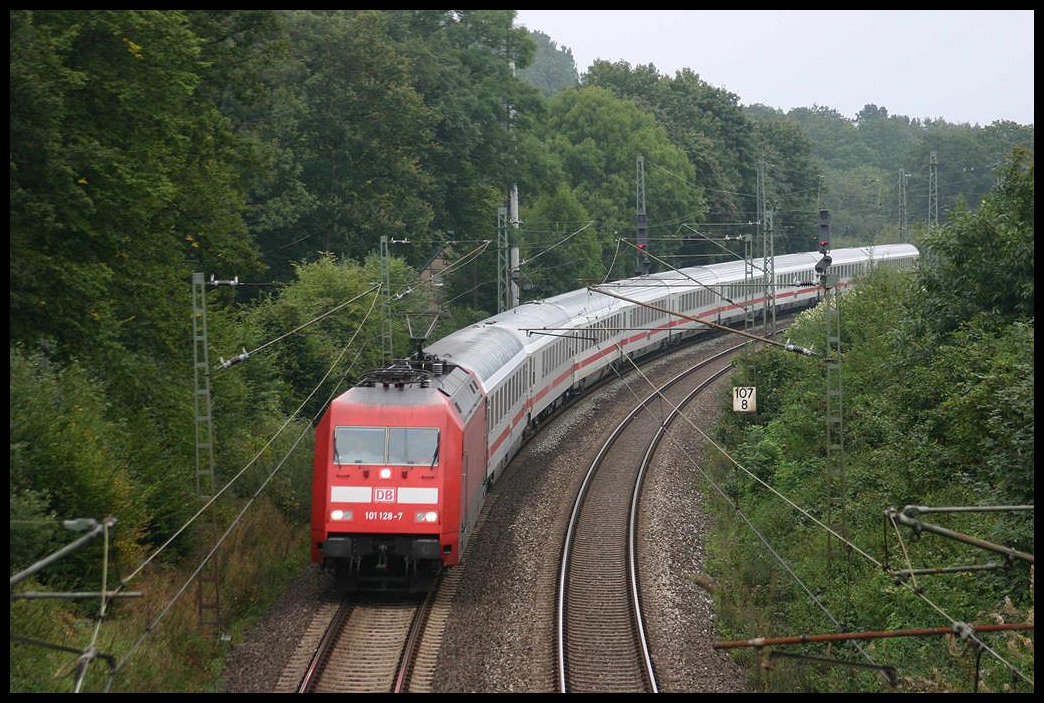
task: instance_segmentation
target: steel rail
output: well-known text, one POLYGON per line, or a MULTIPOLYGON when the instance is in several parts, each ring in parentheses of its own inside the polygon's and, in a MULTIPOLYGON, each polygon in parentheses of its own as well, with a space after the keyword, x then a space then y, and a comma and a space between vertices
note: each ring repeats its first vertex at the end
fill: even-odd
POLYGON ((342 628, 344 622, 356 605, 346 598, 341 605, 331 621, 319 644, 297 689, 297 693, 308 693, 312 692, 324 668, 342 628))
MULTIPOLYGON (((744 342, 703 360, 672 378, 655 390, 635 407, 617 426, 598 452, 583 480, 575 498, 569 522, 563 541, 563 550, 558 582, 556 622, 556 646, 559 692, 568 692, 565 656, 565 598, 572 545, 580 510, 597 469, 612 446, 625 429, 650 402, 659 397, 662 391, 674 385, 698 369, 703 367, 724 355, 731 353, 749 342, 744 342)), ((650 684, 655 688, 655 679, 651 664, 651 659, 647 659, 647 672, 650 677, 650 684)), ((647 653, 649 649, 643 638, 642 645, 647 653)), ((636 621, 640 620, 640 613, 635 613, 636 621)), ((640 631, 644 639, 644 626, 640 631)))
POLYGON ((426 626, 428 618, 436 598, 441 580, 441 573, 428 592, 423 602, 417 609, 406 640, 400 660, 399 666, 392 692, 397 693, 404 693, 408 683, 408 678, 412 671, 414 660, 426 626))
MULTIPOLYGON (((637 523, 639 503, 645 474, 655 452, 669 425, 685 405, 696 395, 733 367, 729 364, 703 381, 672 409, 668 417, 664 419, 646 450, 633 489, 629 522, 628 550, 629 578, 635 621, 643 651, 644 660, 654 693, 659 692, 644 627, 644 618, 640 599, 637 560, 637 523)), ((735 348, 744 346, 750 342, 743 342, 735 348)))

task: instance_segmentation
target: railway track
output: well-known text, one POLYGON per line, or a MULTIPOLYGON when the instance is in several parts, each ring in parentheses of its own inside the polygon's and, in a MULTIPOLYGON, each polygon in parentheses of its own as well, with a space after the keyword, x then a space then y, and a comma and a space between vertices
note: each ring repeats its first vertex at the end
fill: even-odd
POLYGON ((596 456, 578 492, 566 531, 558 581, 556 623, 557 689, 562 692, 655 692, 659 691, 653 661, 645 631, 636 554, 636 528, 643 476, 657 445, 674 414, 700 390, 730 368, 729 358, 746 343, 730 348, 681 372, 639 403, 615 429, 596 456))
POLYGON ((373 693, 402 692, 408 688, 410 675, 422 641, 423 631, 434 602, 435 590, 427 598, 411 597, 360 601, 348 596, 334 608, 327 604, 321 608, 298 649, 299 654, 288 665, 277 687, 277 692, 320 693, 373 693), (303 659, 308 660, 302 674, 301 663, 303 659))
POLYGON ((438 654, 462 573, 458 568, 446 572, 427 595, 418 594, 361 601, 349 594, 340 600, 329 598, 320 605, 284 669, 274 689, 276 693, 373 692, 433 692, 432 684, 438 661, 438 654))

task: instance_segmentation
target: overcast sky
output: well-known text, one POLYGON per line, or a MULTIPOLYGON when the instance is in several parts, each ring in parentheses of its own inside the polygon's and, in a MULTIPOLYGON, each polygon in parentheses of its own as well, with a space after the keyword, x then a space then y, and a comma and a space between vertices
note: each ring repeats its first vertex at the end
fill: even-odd
POLYGON ((1009 120, 1025 125, 1034 123, 1033 10, 816 11, 750 10, 518 10, 516 24, 545 33, 561 47, 569 47, 582 75, 594 60, 626 61, 632 65, 653 63, 661 74, 673 76, 678 69, 690 68, 708 83, 736 94, 741 104, 761 103, 784 110, 815 105, 831 108, 852 119, 868 102, 909 118, 942 118, 949 122, 988 125, 996 120, 1009 120))

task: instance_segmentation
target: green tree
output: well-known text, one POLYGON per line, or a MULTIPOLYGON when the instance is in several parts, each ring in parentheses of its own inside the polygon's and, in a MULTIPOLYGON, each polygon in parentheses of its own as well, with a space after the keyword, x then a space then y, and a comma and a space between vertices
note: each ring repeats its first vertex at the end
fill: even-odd
MULTIPOLYGON (((845 398, 844 411, 848 541, 863 548, 880 543, 880 512, 885 506, 1022 504, 1033 501, 1033 338, 1032 277, 1033 165, 1030 155, 1017 153, 1005 162, 1003 183, 984 200, 977 213, 962 213, 927 237, 915 275, 879 269, 841 298, 845 398), (989 273, 998 252, 1019 262, 1000 286, 989 273)), ((918 580, 916 591, 896 584, 869 559, 824 559, 822 533, 795 513, 784 516, 780 501, 747 473, 755 474, 794 503, 815 512, 825 503, 822 373, 810 373, 807 360, 764 350, 750 360, 759 381, 759 416, 725 419, 723 430, 746 472, 721 463, 718 478, 787 565, 785 577, 765 556, 762 544, 733 520, 720 521, 713 550, 720 579, 726 634, 776 626, 812 630, 835 627, 823 619, 821 606, 843 619, 849 629, 896 629, 933 621, 941 610, 964 622, 1001 618, 1010 622, 1032 616, 1032 591, 1027 564, 981 577, 928 577, 918 580), (750 590, 761 596, 738 602, 736 596, 750 590), (807 597, 805 588, 817 593, 818 603, 807 597)), ((873 654, 880 663, 904 662, 903 687, 908 690, 963 690, 975 672, 933 646, 910 640, 884 643, 873 654)), ((930 521, 1023 551, 1033 552, 1032 520, 1023 515, 939 515, 930 521)), ((958 542, 930 537, 919 542, 903 540, 902 563, 907 566, 979 563, 982 553, 958 542)), ((876 690, 873 680, 807 672, 792 680, 775 680, 773 684, 785 689, 876 690)), ((822 339, 824 320, 820 307, 799 316, 787 335, 804 346, 822 339)), ((1022 670, 1032 668, 1032 642, 1011 638, 1004 657, 1022 670)), ((994 691, 1011 677, 1006 668, 983 669, 983 678, 994 691)), ((733 515, 735 506, 723 506, 722 518, 733 515)), ((896 540, 890 528, 885 538, 891 546, 896 540)))
POLYGON ((886 108, 869 103, 851 120, 826 107, 796 108, 786 114, 787 119, 797 123, 812 142, 817 165, 823 177, 817 189, 821 205, 831 210, 832 218, 846 235, 861 243, 897 241, 899 225, 899 173, 906 173, 906 215, 908 223, 916 226, 928 219, 929 185, 929 163, 932 151, 936 153, 937 170, 936 191, 940 221, 946 221, 962 200, 967 208, 975 210, 984 196, 996 183, 996 169, 1010 150, 1017 147, 1033 149, 1033 127, 1001 122, 985 127, 949 123, 943 119, 913 119, 899 115, 890 115, 886 108), (875 206, 871 209, 866 208, 871 199, 875 206))
MULTIPOLYGON (((810 108, 794 108, 787 113, 787 117, 799 125, 813 144, 813 155, 824 163, 838 169, 853 168, 867 162, 873 158, 872 152, 860 138, 854 122, 840 114, 837 110, 821 106, 814 106, 810 108)), ((897 163, 893 168, 898 169, 897 163)))
POLYGON ((521 255, 521 267, 524 299, 542 298, 580 288, 593 280, 601 281, 606 271, 599 266, 601 252, 594 223, 571 190, 563 185, 554 193, 540 196, 525 211, 525 240, 521 255))
POLYGON ((11 317, 15 338, 32 342, 41 332, 55 336, 62 346, 89 355, 108 343, 145 347, 164 356, 183 346, 184 326, 170 324, 178 315, 171 305, 185 284, 187 253, 203 248, 203 259, 216 265, 234 260, 245 274, 257 263, 239 215, 243 206, 231 167, 221 161, 229 142, 227 125, 194 95, 200 80, 200 41, 190 30, 184 13, 173 11, 12 11, 11 164, 11 317), (154 302, 143 308, 137 303, 148 298, 154 302))
MULTIPOLYGON (((119 449, 133 476, 147 486, 189 485, 192 449, 182 438, 192 437, 189 343, 191 338, 189 274, 195 269, 250 275, 261 267, 242 219, 244 186, 231 156, 240 142, 201 86, 206 70, 200 40, 183 11, 11 11, 11 340, 45 350, 46 358, 62 363, 74 361, 90 369, 115 423, 124 423, 126 436, 140 438, 119 449)), ((177 491, 144 493, 155 534, 160 534, 188 508, 177 491)), ((214 316, 214 332, 221 330, 220 315, 214 316)))
MULTIPOLYGON (((226 121, 229 131, 227 148, 200 168, 205 175, 209 164, 217 161, 234 169, 235 185, 244 201, 243 218, 250 237, 241 236, 241 241, 256 241, 272 274, 280 277, 289 271, 288 259, 292 254, 274 231, 287 231, 315 207, 315 198, 300 178, 304 168, 300 146, 300 125, 306 112, 302 61, 292 53, 284 12, 265 10, 194 10, 187 13, 193 32, 201 38, 201 82, 196 94, 205 97, 226 121)), ((246 274, 241 261, 236 268, 225 273, 246 274)), ((199 244, 193 234, 194 258, 199 260, 199 244)), ((208 197, 226 197, 219 189, 208 197)), ((199 194, 205 203, 208 193, 199 194)))
POLYGON ((811 152, 811 143, 795 124, 775 116, 770 118, 752 120, 756 149, 765 168, 765 206, 773 212, 774 250, 777 255, 811 249, 807 233, 816 234, 816 214, 815 189, 818 174, 811 152))
POLYGON ((293 52, 302 61, 301 89, 305 105, 292 138, 302 167, 300 177, 315 206, 285 227, 273 227, 266 248, 289 260, 309 258, 313 252, 324 251, 361 258, 378 247, 380 235, 401 238, 429 225, 433 216, 429 198, 432 178, 421 167, 421 156, 430 145, 437 116, 412 86, 409 60, 398 50, 388 33, 388 23, 381 11, 298 11, 288 11, 286 21, 293 52))
POLYGON ((654 104, 655 93, 662 77, 653 63, 632 66, 626 61, 611 62, 599 60, 593 63, 583 77, 583 86, 598 86, 612 90, 620 96, 638 101, 650 107, 654 104))
POLYGON ((951 225, 928 234, 921 243, 926 263, 922 270, 922 282, 926 289, 925 310, 917 317, 930 329, 947 333, 962 322, 981 315, 996 325, 1033 318, 1034 266, 1034 173, 1032 156, 1019 149, 1009 157, 1002 169, 1004 180, 983 202, 978 212, 957 211, 951 225))
MULTIPOLYGON (((531 119, 541 102, 537 90, 512 74, 511 63, 521 70, 530 64, 536 45, 524 29, 513 26, 514 11, 500 10, 470 11, 419 10, 415 11, 387 11, 392 34, 412 63, 415 87, 438 115, 433 138, 422 165, 432 176, 431 201, 434 215, 428 232, 411 233, 413 244, 409 262, 419 267, 443 241, 468 242, 457 248, 469 251, 477 240, 495 239, 496 209, 506 203, 509 186, 520 179, 521 165, 528 157, 523 146, 531 119)), ((481 282, 472 278, 465 284, 463 276, 495 281, 494 256, 486 256, 454 278, 457 289, 473 287, 481 282)))
POLYGON ((666 132, 651 115, 630 101, 618 98, 606 89, 589 87, 574 91, 560 92, 553 97, 541 132, 551 152, 560 158, 567 176, 567 184, 584 210, 597 218, 602 272, 612 271, 614 277, 633 275, 634 254, 623 248, 618 255, 618 238, 630 239, 636 227, 634 199, 637 157, 642 154, 646 163, 646 205, 653 242, 651 249, 656 256, 671 257, 681 244, 681 223, 701 217, 705 208, 702 190, 693 185, 693 168, 681 150, 672 144, 666 132))
MULTIPOLYGON (((149 502, 161 491, 169 497, 183 493, 175 483, 143 483, 130 460, 133 437, 105 399, 104 387, 77 363, 64 368, 39 352, 27 353, 21 346, 10 349, 10 493, 15 512, 30 524, 20 524, 12 532, 12 569, 23 568, 47 554, 46 548, 69 542, 68 534, 46 529, 59 519, 116 517, 120 528, 113 534, 116 563, 126 568, 141 556, 141 542, 150 526, 149 502)), ((65 586, 101 580, 100 561, 94 553, 82 553, 61 562, 41 576, 49 582, 65 586)))
POLYGON ((533 63, 528 67, 519 72, 519 76, 539 89, 542 95, 549 97, 559 90, 579 85, 579 76, 571 50, 564 46, 560 47, 547 35, 539 31, 531 31, 530 35, 536 43, 537 48, 533 63))
POLYGON ((868 103, 856 116, 855 124, 860 140, 867 148, 872 156, 872 164, 881 168, 886 169, 900 163, 912 166, 908 162, 919 147, 918 123, 900 115, 889 115, 887 109, 868 103))
MULTIPOLYGON (((722 232, 709 225, 700 227, 705 234, 739 235, 736 225, 757 220, 757 204, 752 194, 756 192, 756 169, 759 156, 753 125, 738 104, 738 96, 708 84, 689 68, 679 71, 673 78, 660 75, 652 64, 631 67, 625 62, 614 63, 596 62, 585 76, 585 84, 606 87, 619 97, 631 99, 653 114, 666 131, 673 144, 684 152, 693 169, 691 183, 705 193, 707 219, 716 223, 730 223, 722 232)), ((684 253, 698 256, 693 263, 708 263, 721 255, 721 250, 700 238, 686 242, 684 253)), ((665 166, 652 161, 651 167, 654 171, 665 166)), ((694 212, 705 207, 695 203, 694 212)), ((698 223, 700 218, 689 217, 689 221, 698 223)))

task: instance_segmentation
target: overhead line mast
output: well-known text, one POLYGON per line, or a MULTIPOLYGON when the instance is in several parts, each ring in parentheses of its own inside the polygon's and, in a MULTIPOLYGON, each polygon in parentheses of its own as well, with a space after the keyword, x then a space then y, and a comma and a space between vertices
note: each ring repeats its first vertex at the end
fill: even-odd
POLYGON ((938 163, 937 152, 932 151, 929 158, 928 213, 928 227, 931 229, 938 227, 939 223, 938 218, 938 163))
POLYGON ((766 192, 764 168, 764 159, 759 161, 757 172, 757 186, 758 225, 762 234, 763 281, 764 285, 763 294, 763 312, 762 317, 763 329, 766 334, 775 327, 776 314, 775 274, 773 211, 766 208, 766 192))
MULTIPOLYGON (((520 302, 520 239, 519 224, 520 226, 518 187, 517 183, 511 183, 508 194, 507 220, 505 224, 502 241, 506 257, 502 264, 504 279, 503 295, 507 298, 503 301, 504 309, 511 309, 517 307, 520 302), (514 237, 510 236, 506 225, 510 225, 510 229, 514 232, 514 237)), ((508 104, 507 129, 510 135, 515 113, 514 105, 508 104)), ((509 63, 512 78, 515 78, 516 68, 515 63, 512 59, 509 63)), ((500 224, 498 220, 498 233, 500 224)))
POLYGON ((911 175, 900 168, 898 176, 899 210, 899 240, 901 244, 909 241, 909 227, 907 205, 907 181, 911 175))
MULTIPOLYGON (((826 328, 826 347, 825 351, 826 373, 826 463, 824 475, 825 497, 825 521, 830 528, 843 537, 847 537, 846 481, 843 440, 843 415, 840 292, 837 282, 837 276, 828 271, 832 261, 829 254, 830 212, 823 208, 820 212, 819 239, 820 253, 824 255, 815 267, 824 291, 823 305, 826 328)), ((826 550, 828 564, 837 554, 832 536, 828 532, 826 550)))
POLYGON ((648 226, 646 209, 645 186, 644 159, 643 155, 638 155, 636 167, 636 213, 637 225, 636 242, 637 248, 635 273, 639 276, 649 275, 650 263, 648 252, 648 226))
POLYGON ((510 274, 507 225, 508 219, 508 209, 502 206, 497 209, 497 304, 496 309, 498 313, 502 312, 510 308, 510 274))
MULTIPOLYGON (((214 496, 216 488, 213 421, 211 395, 211 372, 209 364, 209 346, 206 307, 206 284, 203 272, 195 272, 192 279, 194 383, 195 465, 197 495, 204 504, 214 496)), ((213 557, 207 560, 197 584, 197 606, 198 626, 202 631, 211 630, 220 633, 223 627, 221 603, 221 575, 219 559, 216 552, 213 557)), ((213 535, 220 534, 217 522, 216 510, 212 509, 210 513, 209 529, 213 535)), ((232 281, 216 281, 212 278, 210 285, 238 285, 238 277, 232 281)))

